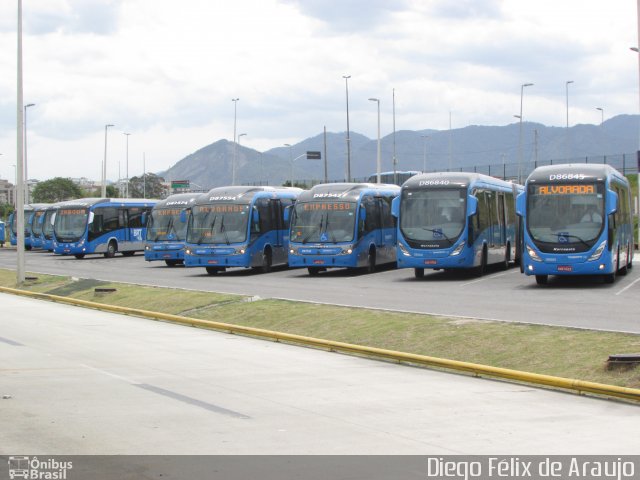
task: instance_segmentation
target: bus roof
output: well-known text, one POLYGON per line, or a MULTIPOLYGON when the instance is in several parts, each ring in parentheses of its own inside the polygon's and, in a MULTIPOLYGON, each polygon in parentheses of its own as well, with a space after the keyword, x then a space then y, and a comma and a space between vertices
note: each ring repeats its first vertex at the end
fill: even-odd
POLYGON ((486 185, 497 186, 505 189, 512 190, 514 185, 518 189, 523 189, 520 185, 497 178, 482 174, 470 172, 436 172, 434 173, 426 173, 417 175, 410 178, 403 184, 403 188, 430 187, 440 188, 453 187, 467 188, 470 186, 479 186, 486 185))
POLYGON ((255 197, 276 198, 289 198, 294 199, 298 197, 303 190, 299 188, 291 187, 250 186, 225 186, 221 187, 216 187, 198 197, 194 204, 199 205, 205 205, 214 202, 231 202, 250 203, 255 197))
POLYGON ((151 199, 142 199, 102 198, 83 198, 79 199, 71 200, 56 204, 60 207, 74 207, 89 208, 98 205, 111 205, 115 206, 132 205, 147 206, 152 207, 158 201, 151 199))
POLYGON ((626 178, 617 170, 606 164, 561 164, 557 165, 542 166, 537 168, 531 173, 527 179, 527 183, 545 182, 552 181, 572 182, 579 181, 601 181, 608 177, 614 177, 624 182, 628 182, 626 178))
POLYGON ((185 208, 190 206, 195 203, 198 198, 203 195, 201 192, 193 192, 189 193, 182 193, 171 195, 165 199, 159 201, 155 204, 154 209, 158 209, 168 207, 180 207, 185 208))
POLYGON ((377 193, 381 195, 390 195, 397 196, 400 192, 400 187, 396 185, 388 184, 358 183, 329 183, 327 184, 321 184, 314 186, 311 190, 305 191, 299 196, 298 201, 309 201, 317 199, 336 199, 356 201, 365 193, 377 193))

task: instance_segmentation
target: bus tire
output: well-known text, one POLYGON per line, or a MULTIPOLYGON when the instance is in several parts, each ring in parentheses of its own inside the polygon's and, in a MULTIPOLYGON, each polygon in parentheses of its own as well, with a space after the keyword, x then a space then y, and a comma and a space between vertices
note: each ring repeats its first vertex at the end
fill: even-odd
POLYGON ((366 269, 367 273, 374 273, 376 269, 376 252, 374 248, 371 248, 368 255, 367 260, 367 264, 366 269))
POLYGON ((272 253, 270 248, 267 248, 263 254, 263 260, 261 268, 261 272, 264 273, 268 273, 272 271, 272 253))
POLYGON ((122 255, 126 257, 133 256, 134 256, 136 252, 134 251, 124 251, 126 252, 122 252, 122 255))
POLYGON ((211 267, 207 266, 206 268, 205 266, 206 272, 210 275, 215 275, 219 273, 220 272, 224 271, 224 268, 218 267, 211 267))
POLYGON ((112 258, 114 257, 117 250, 117 246, 115 241, 113 241, 113 240, 108 243, 107 250, 104 254, 105 259, 106 258, 112 258))
POLYGON ((510 244, 508 243, 506 247, 505 256, 504 260, 500 265, 501 269, 504 270, 508 270, 511 262, 511 255, 510 244))
POLYGON ((605 284, 613 284, 615 281, 615 277, 616 277, 615 273, 609 273, 611 274, 607 274, 603 275, 603 280, 605 284))
POLYGON ((479 266, 475 268, 475 272, 474 272, 476 276, 481 277, 485 274, 487 265, 487 257, 488 255, 486 246, 483 247, 481 262, 479 266))
POLYGON ((177 266, 180 262, 180 260, 172 259, 167 259, 169 260, 165 260, 165 262, 168 267, 173 267, 177 266))
POLYGON ((321 269, 320 267, 309 267, 307 268, 309 276, 316 276, 320 273, 321 269))
POLYGON ((535 275, 536 283, 539 285, 546 285, 548 282, 548 275, 535 275))
POLYGON ((424 273, 425 275, 424 268, 414 268, 414 274, 415 278, 419 279, 424 278, 424 273))
POLYGON ((83 259, 85 256, 85 254, 76 254, 74 255, 76 259, 83 259))

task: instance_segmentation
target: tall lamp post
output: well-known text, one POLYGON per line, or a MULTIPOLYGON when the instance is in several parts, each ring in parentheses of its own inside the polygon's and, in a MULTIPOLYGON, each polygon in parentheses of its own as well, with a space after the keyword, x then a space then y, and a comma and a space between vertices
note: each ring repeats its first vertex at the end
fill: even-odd
POLYGON ((288 147, 290 160, 291 170, 291 185, 289 186, 293 187, 294 186, 293 182, 294 182, 293 176, 294 174, 293 167, 292 146, 292 145, 287 143, 283 145, 287 147, 288 147))
POLYGON ((240 146, 240 138, 247 135, 247 133, 242 133, 238 135, 237 142, 239 148, 240 146))
POLYGON ((24 169, 25 191, 25 203, 29 204, 30 200, 30 192, 28 180, 28 174, 27 147, 27 108, 35 105, 34 103, 30 103, 24 106, 24 169))
POLYGON ((130 133, 123 132, 123 133, 126 137, 126 160, 125 173, 126 177, 125 190, 125 197, 129 199, 129 175, 128 171, 129 155, 129 139, 130 133))
POLYGON ((102 181, 101 196, 106 199, 106 176, 107 154, 107 136, 108 128, 115 126, 112 124, 106 124, 105 126, 105 130, 104 153, 104 158, 102 168, 102 181))
POLYGON ((601 125, 600 123, 601 127, 604 121, 604 109, 601 107, 596 107, 596 110, 599 110, 601 113, 601 125))
POLYGON ((380 100, 377 98, 369 98, 369 101, 377 102, 377 167, 376 171, 377 177, 377 183, 381 183, 381 150, 380 127, 380 100))
POLYGON ((569 84, 574 83, 574 81, 566 81, 566 134, 567 152, 566 156, 568 160, 571 155, 571 150, 569 132, 569 84))
POLYGON ((427 159, 427 139, 430 137, 427 135, 420 135, 423 139, 423 173, 426 173, 427 159))
POLYGON ((520 111, 519 120, 519 143, 518 166, 518 183, 522 185, 522 174, 523 152, 523 98, 524 88, 535 85, 532 83, 526 83, 521 85, 520 111))
POLYGON ((25 238, 24 231, 24 193, 23 189, 24 179, 23 161, 24 149, 23 142, 24 138, 23 107, 23 85, 22 32, 22 0, 18 0, 17 17, 17 108, 16 128, 17 132, 17 174, 16 209, 17 257, 16 282, 18 286, 22 285, 25 280, 25 247, 24 242, 25 238))
POLYGON ((351 182, 351 152, 350 137, 349 114, 349 104, 348 83, 348 79, 352 77, 349 75, 342 75, 345 80, 346 98, 346 107, 347 129, 346 135, 347 153, 347 163, 346 168, 347 178, 347 182, 351 182))
POLYGON ((237 103, 239 100, 239 98, 233 98, 231 102, 234 102, 234 133, 233 131, 234 139, 233 137, 234 146, 232 164, 232 185, 235 185, 236 181, 236 168, 237 146, 237 138, 236 134, 237 120, 237 103))

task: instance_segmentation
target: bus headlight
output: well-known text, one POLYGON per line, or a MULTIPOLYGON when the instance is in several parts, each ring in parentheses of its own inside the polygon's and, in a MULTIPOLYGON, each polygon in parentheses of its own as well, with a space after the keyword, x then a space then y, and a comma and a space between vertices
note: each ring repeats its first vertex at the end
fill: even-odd
POLYGON ((145 245, 145 250, 147 251, 151 249, 152 248, 148 245, 145 245))
POLYGON ((542 260, 539 256, 535 251, 535 250, 528 245, 526 246, 527 252, 528 254, 533 261, 542 262, 542 260))
POLYGON ((463 241, 451 252, 450 256, 456 256, 460 254, 463 249, 465 245, 465 241, 463 241))
POLYGON ((235 249, 235 254, 239 254, 241 255, 245 254, 246 251, 245 248, 239 248, 235 249))
POLYGON ((346 255, 351 255, 353 253, 353 249, 349 247, 349 248, 342 249, 341 254, 346 255))
POLYGON ((588 259, 588 261, 593 261, 598 260, 601 256, 606 247, 606 240, 600 244, 596 250, 588 259))
POLYGON ((190 255, 192 254, 192 250, 189 248, 185 248, 185 253, 186 255, 190 255))
POLYGON ((289 254, 293 255, 297 255, 297 253, 298 253, 296 248, 290 248, 289 253, 289 254))
POLYGON ((402 242, 398 242, 398 246, 402 254, 406 256, 411 256, 410 252, 408 251, 406 247, 402 242))

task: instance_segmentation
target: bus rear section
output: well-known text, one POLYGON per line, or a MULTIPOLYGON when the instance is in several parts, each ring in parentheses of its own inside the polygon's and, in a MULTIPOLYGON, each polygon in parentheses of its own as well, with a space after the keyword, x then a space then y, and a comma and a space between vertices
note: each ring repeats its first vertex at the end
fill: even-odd
POLYGON ((47 209, 50 205, 48 204, 33 204, 34 210, 30 216, 28 222, 32 249, 42 249, 44 245, 44 235, 43 233, 45 216, 47 209))
POLYGON ((289 266, 295 268, 306 267, 310 275, 314 275, 329 268, 365 268, 372 273, 378 265, 396 262, 395 246, 396 242, 395 223, 391 213, 391 203, 401 189, 395 185, 342 183, 344 184, 320 184, 300 196, 292 211, 289 256, 289 266))
POLYGON ((546 284, 550 275, 600 275, 606 283, 613 283, 617 274, 626 274, 628 268, 632 268, 633 250, 633 233, 629 184, 626 178, 609 165, 572 164, 541 167, 533 171, 527 180, 525 193, 518 197, 518 214, 523 216, 524 232, 523 268, 525 275, 534 275, 538 284, 546 284))
POLYGON ((474 269, 477 274, 482 275, 489 264, 498 264, 507 269, 510 263, 518 260, 517 219, 515 212, 515 197, 522 187, 496 178, 474 173, 443 173, 418 174, 403 185, 401 195, 394 201, 393 212, 398 218, 398 268, 413 268, 416 278, 422 278, 426 269, 474 269))
POLYGON ((78 260, 89 254, 102 254, 107 258, 112 258, 117 253, 121 253, 125 256, 132 256, 138 251, 144 251, 144 245, 146 237, 146 218, 157 201, 146 199, 106 199, 88 198, 61 203, 55 216, 54 227, 54 253, 64 255, 74 255, 78 260))
POLYGON ((296 200, 302 190, 297 188, 284 187, 278 188, 270 187, 231 186, 214 188, 199 198, 189 210, 184 263, 185 267, 204 267, 209 275, 214 275, 232 267, 251 268, 267 273, 275 266, 287 264, 287 252, 289 245, 288 217, 284 213, 296 200))
POLYGON ((184 263, 184 250, 188 223, 181 218, 181 213, 192 206, 201 193, 184 193, 170 196, 166 199, 159 202, 152 208, 147 224, 147 231, 144 255, 145 261, 164 261, 167 266, 172 267, 184 263))
MULTIPOLYGON (((31 239, 31 233, 29 223, 29 221, 35 209, 31 204, 24 205, 23 213, 24 211, 24 245, 26 250, 31 250, 32 246, 31 239)), ((17 245, 17 215, 15 211, 9 216, 9 227, 10 243, 13 247, 17 245)))

